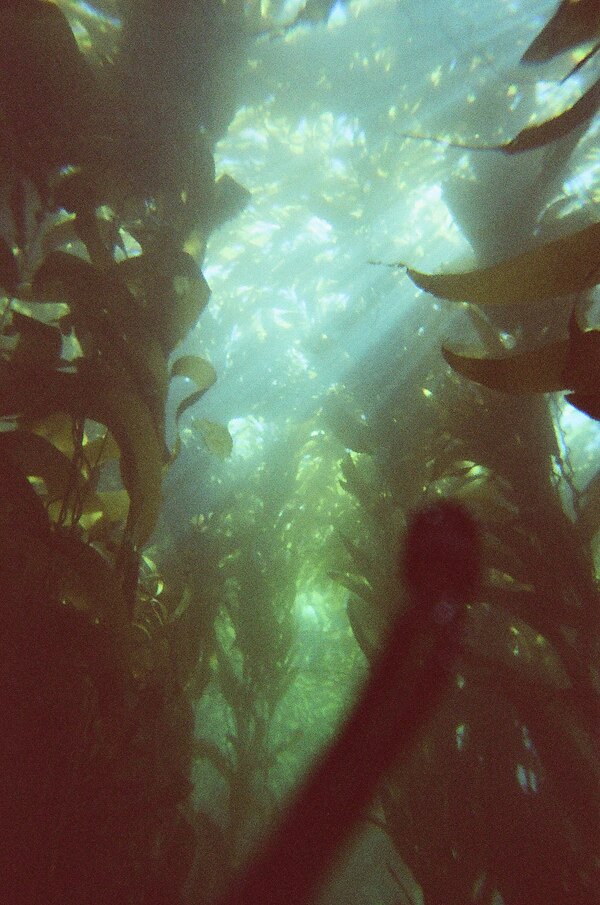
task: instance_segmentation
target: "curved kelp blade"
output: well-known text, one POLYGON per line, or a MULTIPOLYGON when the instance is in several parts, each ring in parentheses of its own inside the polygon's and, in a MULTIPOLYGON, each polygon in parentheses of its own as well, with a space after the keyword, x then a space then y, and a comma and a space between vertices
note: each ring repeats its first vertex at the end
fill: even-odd
POLYGON ((162 445, 155 431, 149 409, 135 393, 110 385, 101 386, 90 402, 88 417, 107 426, 113 435, 121 451, 120 467, 123 483, 129 494, 130 500, 127 529, 135 546, 141 546, 147 542, 155 527, 161 503, 162 445))
POLYGON ((168 247, 153 249, 119 263, 116 267, 116 272, 136 298, 142 300, 148 327, 158 339, 164 352, 168 354, 182 340, 196 323, 210 298, 210 289, 194 258, 186 252, 168 247))
POLYGON ((565 136, 574 130, 590 121, 600 107, 600 78, 571 106, 556 116, 539 124, 530 126, 524 129, 508 142, 497 147, 506 154, 514 154, 542 147, 565 136))
POLYGON ((144 311, 134 296, 114 271, 102 270, 75 256, 59 250, 49 254, 34 276, 33 291, 42 298, 65 301, 70 305, 72 321, 89 357, 101 356, 102 360, 108 367, 126 371, 135 383, 137 391, 150 409, 157 433, 162 434, 164 426, 164 411, 168 382, 168 373, 165 356, 157 339, 145 327, 144 311))
POLYGON ((233 448, 233 440, 228 430, 225 426, 207 419, 203 419, 193 418, 191 426, 199 432, 208 450, 215 455, 223 459, 227 458, 231 455, 233 448))
POLYGON ((175 361, 171 369, 171 377, 182 376, 193 380, 199 390, 206 390, 216 382, 217 378, 216 372, 212 365, 206 360, 198 356, 188 355, 180 358, 175 361))
POLYGON ((360 575, 346 571, 336 570, 329 570, 328 577, 368 603, 374 606, 377 604, 377 599, 371 586, 367 579, 360 575))
POLYGON ((128 522, 128 529, 134 545, 142 545, 147 541, 155 526, 161 501, 162 447, 147 405, 130 387, 128 382, 100 375, 93 367, 80 367, 78 372, 41 371, 17 367, 0 360, 0 415, 38 419, 60 412, 65 412, 76 418, 88 418, 107 426, 118 444, 121 454, 120 464, 123 482, 131 501, 128 522))
POLYGON ((190 379, 196 384, 197 390, 185 398, 179 405, 176 412, 176 423, 186 411, 202 398, 205 393, 217 380, 217 375, 212 365, 204 359, 198 356, 187 355, 180 358, 175 361, 171 369, 171 377, 182 376, 190 379))
POLYGON ((563 52, 586 42, 594 40, 600 35, 600 5, 597 0, 563 0, 557 10, 543 29, 528 47, 520 60, 524 63, 537 63, 549 60, 563 52))
POLYGON ((445 360, 455 371, 465 377, 489 388, 511 394, 541 393, 558 391, 565 388, 565 368, 568 358, 569 342, 564 340, 516 355, 500 358, 479 358, 460 355, 443 346, 442 350, 445 360))
POLYGON ((494 265, 467 272, 444 274, 427 274, 407 267, 407 274, 418 287, 441 298, 484 305, 499 304, 535 303, 558 297, 579 293, 596 285, 600 279, 600 221, 579 231, 494 265))

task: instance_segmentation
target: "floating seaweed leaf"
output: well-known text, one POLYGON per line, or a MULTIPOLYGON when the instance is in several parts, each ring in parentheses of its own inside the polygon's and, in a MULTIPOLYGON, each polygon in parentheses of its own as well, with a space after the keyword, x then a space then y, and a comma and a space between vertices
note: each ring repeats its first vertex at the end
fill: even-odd
POLYGON ((566 339, 516 355, 507 356, 500 358, 477 358, 457 354, 446 347, 442 347, 442 353, 446 361, 456 372, 489 388, 512 394, 556 392, 565 388, 564 374, 569 352, 569 344, 566 339))
POLYGON ((454 370, 466 377, 490 388, 513 394, 554 392, 566 389, 576 391, 566 398, 571 404, 597 419, 600 414, 600 396, 597 391, 598 379, 600 372, 600 330, 583 330, 579 327, 574 309, 569 322, 569 339, 557 342, 515 355, 498 358, 476 358, 459 355, 444 347, 442 351, 445 359, 454 370))
POLYGON ((600 279, 600 221, 579 231, 528 251, 495 265, 467 272, 444 274, 426 274, 407 267, 407 274, 418 287, 438 297, 458 301, 465 301, 483 305, 493 304, 534 303, 581 292, 596 285, 600 279))
POLYGON ((205 444, 209 451, 220 458, 226 459, 231 455, 233 448, 233 440, 228 430, 225 426, 203 418, 193 418, 191 424, 192 428, 199 432, 205 444))
POLYGON ((183 414, 204 396, 205 392, 216 382, 217 376, 213 366, 207 361, 198 356, 187 355, 177 359, 171 369, 171 377, 180 376, 192 379, 196 383, 198 390, 186 397, 178 406, 176 412, 176 422, 178 422, 183 414))

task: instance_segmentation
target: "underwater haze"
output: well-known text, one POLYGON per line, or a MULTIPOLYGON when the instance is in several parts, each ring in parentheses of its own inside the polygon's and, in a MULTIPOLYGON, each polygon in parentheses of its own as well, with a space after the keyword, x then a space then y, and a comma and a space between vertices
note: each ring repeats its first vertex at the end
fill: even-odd
POLYGON ((5 294, 0 356, 0 527, 7 620, 0 691, 9 714, 4 784, 11 797, 1 834, 12 840, 0 865, 5 901, 20 905, 252 905, 564 905, 594 905, 600 888, 600 415, 598 335, 600 252, 599 1, 580 0, 176 0, 165 6, 148 0, 32 0, 7 5, 0 22, 5 61, 0 60, 0 282, 5 294))

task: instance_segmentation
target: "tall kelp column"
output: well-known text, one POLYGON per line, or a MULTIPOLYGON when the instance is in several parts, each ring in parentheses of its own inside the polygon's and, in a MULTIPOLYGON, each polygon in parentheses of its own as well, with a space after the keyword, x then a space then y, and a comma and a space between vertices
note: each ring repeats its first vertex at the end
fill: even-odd
MULTIPOLYGON (((0 282, 3 290, 0 371, 0 502, 2 635, 0 695, 2 722, 0 898, 9 903, 151 903, 176 898, 193 859, 195 836, 183 809, 189 795, 192 709, 183 691, 201 654, 201 600, 156 599, 158 579, 149 565, 140 574, 140 553, 154 530, 161 499, 161 479, 173 456, 164 443, 164 413, 170 353, 197 320, 210 295, 198 265, 209 231, 243 204, 245 192, 231 181, 215 184, 212 148, 233 110, 228 75, 245 43, 242 4, 176 2, 166 11, 159 3, 104 4, 103 14, 76 4, 20 0, 3 4, 0 19, 0 282), (190 240, 195 259, 183 247, 190 240)), ((196 382, 195 399, 216 380, 209 363, 190 356, 177 360, 170 371, 196 382)))

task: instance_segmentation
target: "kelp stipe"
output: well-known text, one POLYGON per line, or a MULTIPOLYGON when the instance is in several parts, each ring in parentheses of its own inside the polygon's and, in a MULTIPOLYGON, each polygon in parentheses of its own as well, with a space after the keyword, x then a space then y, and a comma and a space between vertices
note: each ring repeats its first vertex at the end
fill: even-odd
POLYGON ((311 901, 339 849, 365 812, 386 772, 399 761, 431 716, 452 675, 454 659, 459 650, 466 605, 475 595, 479 580, 480 546, 478 529, 464 508, 453 502, 437 502, 418 511, 410 523, 401 571, 411 599, 411 611, 398 617, 357 706, 330 749, 324 755, 265 846, 240 879, 232 887, 219 905, 300 905, 311 901))

